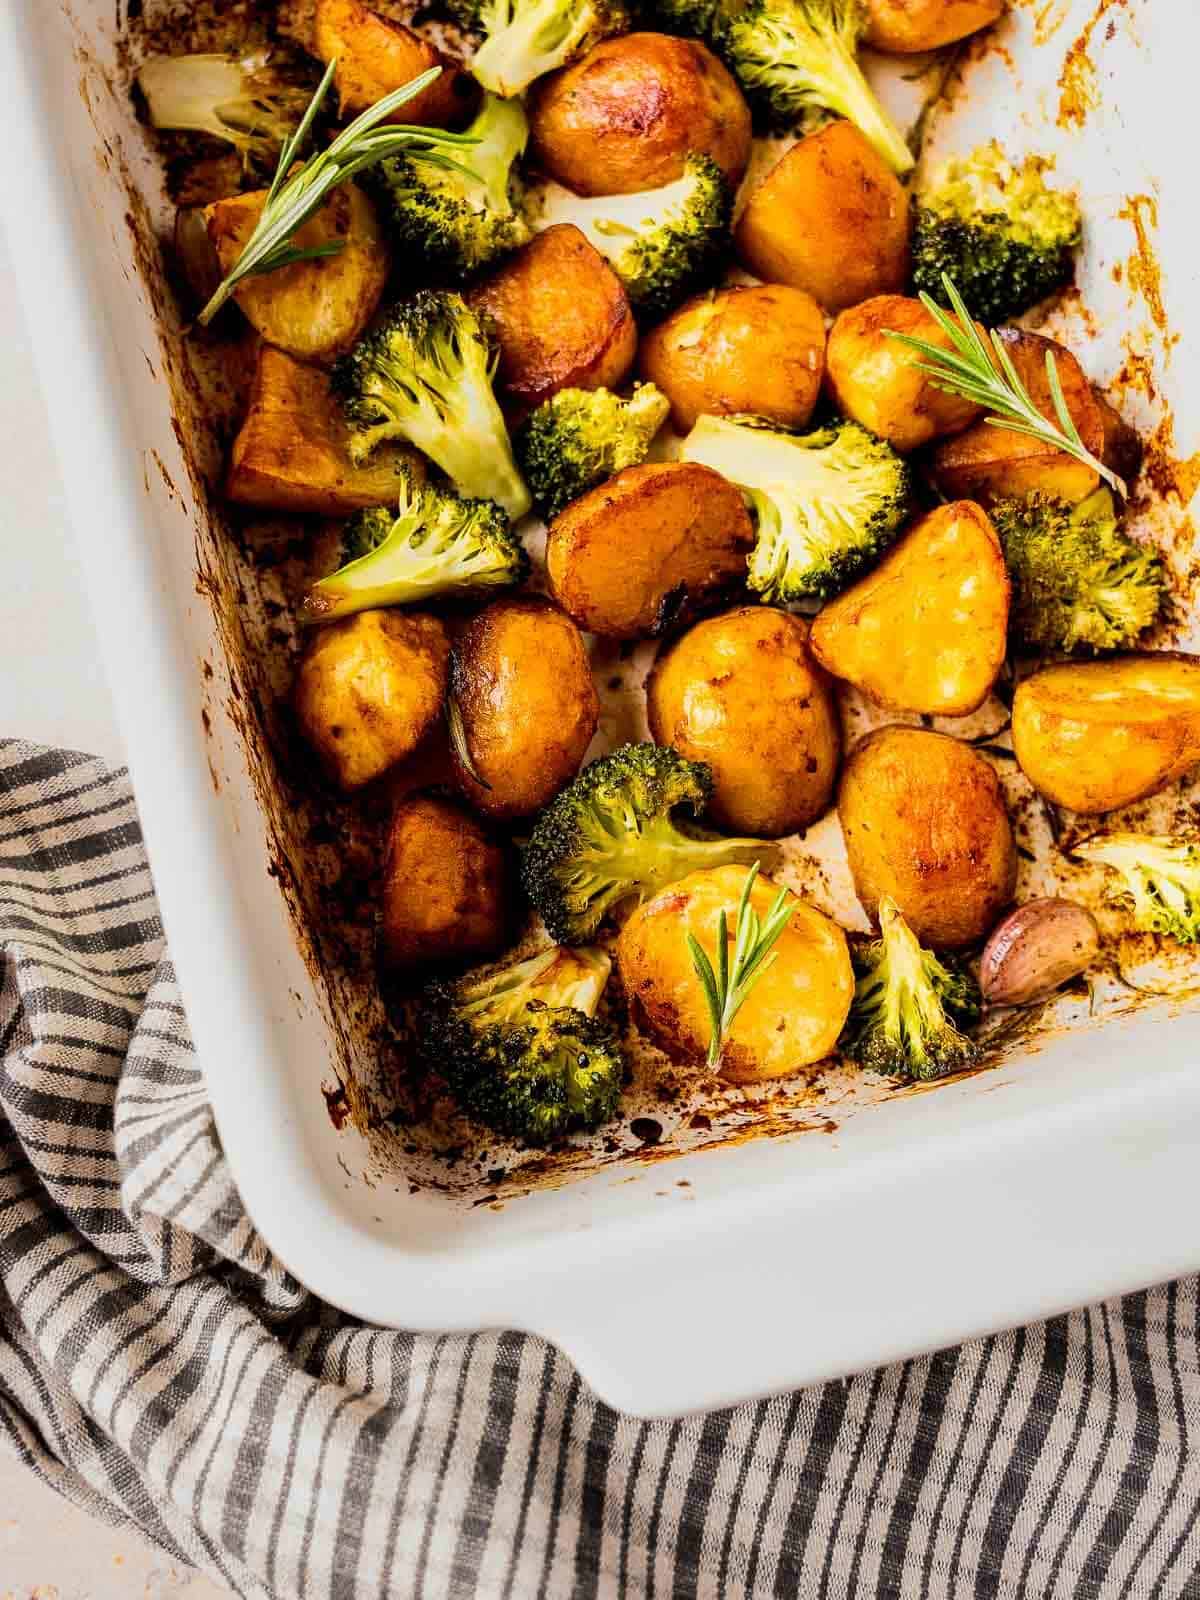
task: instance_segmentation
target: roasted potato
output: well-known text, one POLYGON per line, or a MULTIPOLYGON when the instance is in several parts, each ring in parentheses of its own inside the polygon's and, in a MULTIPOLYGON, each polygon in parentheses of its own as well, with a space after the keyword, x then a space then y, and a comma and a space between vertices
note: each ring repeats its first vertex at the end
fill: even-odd
POLYGON ((905 726, 888 726, 870 734, 848 755, 837 798, 849 863, 859 900, 873 919, 882 895, 891 895, 920 941, 936 949, 968 946, 984 936, 1013 897, 1018 863, 1012 831, 997 775, 987 760, 969 745, 947 735, 905 726))
POLYGON ((507 818, 526 816, 547 803, 576 772, 598 724, 599 703, 582 638, 574 622, 549 601, 536 595, 497 600, 474 619, 455 647, 451 681, 473 774, 456 751, 457 783, 466 797, 485 815, 507 818))
POLYGON ((813 622, 810 647, 825 670, 867 692, 876 702, 896 710, 948 716, 965 715, 977 709, 987 697, 1005 659, 1011 586, 999 539, 986 513, 976 504, 964 501, 941 506, 919 520, 872 571, 824 607, 813 622))
POLYGON ((740 491, 713 470, 689 462, 646 463, 626 469, 570 504, 550 525, 546 553, 547 570, 553 593, 568 614, 585 630, 618 640, 654 637, 703 608, 705 603, 743 580, 754 534, 740 491))
POLYGON ((265 343, 259 343, 247 414, 232 446, 224 493, 230 500, 267 509, 339 517, 365 507, 393 504, 397 499, 400 476, 406 470, 424 479, 424 458, 406 446, 389 444, 378 448, 362 466, 350 462, 342 413, 331 394, 328 373, 299 361, 265 343))
POLYGON ((836 407, 902 452, 912 451, 936 438, 962 431, 980 415, 980 407, 936 386, 920 369, 921 355, 888 336, 889 331, 915 336, 943 349, 952 349, 951 341, 920 301, 904 295, 879 295, 840 313, 830 331, 826 359, 828 388, 836 407))
POLYGON ((873 48, 886 52, 906 54, 934 50, 963 39, 995 22, 1004 12, 1006 0, 865 0, 868 19, 865 42, 873 48))
POLYGON ((809 650, 808 625, 802 618, 761 606, 749 606, 701 622, 658 656, 647 684, 647 714, 653 739, 711 767, 714 785, 709 814, 725 830, 757 836, 779 837, 807 827, 829 807, 840 757, 840 725, 830 683, 809 650))
MULTIPOLYGON (((983 502, 1006 497, 1022 497, 1039 491, 1075 503, 1087 497, 1100 481, 1095 469, 1063 452, 1020 433, 979 420, 965 432, 943 442, 933 452, 932 471, 939 490, 948 498, 972 498, 983 502)), ((1054 416, 1046 365, 1046 351, 1053 351, 1066 403, 1086 448, 1099 457, 1105 445, 1104 420, 1091 386, 1073 355, 1055 341, 1010 326, 998 330, 1012 362, 1038 409, 1050 419, 1054 416)))
POLYGON ((751 115, 736 81, 712 52, 697 40, 646 31, 605 39, 579 61, 546 77, 530 93, 530 148, 534 162, 542 171, 581 195, 596 196, 635 192, 660 187, 682 176, 688 152, 710 155, 735 188, 745 172, 751 145, 751 115))
POLYGON ((655 383, 671 401, 673 425, 678 432, 687 433, 702 414, 727 415, 751 412, 790 427, 802 427, 812 417, 825 367, 825 325, 822 311, 810 295, 784 285, 730 287, 692 299, 645 335, 639 348, 641 376, 655 383))
POLYGON ((372 781, 415 750, 442 711, 448 680, 450 643, 442 623, 430 615, 392 610, 370 610, 313 631, 298 668, 293 689, 293 704, 298 725, 333 780, 347 791, 372 781))
POLYGON ((508 940, 511 906, 509 865, 504 850, 462 804, 443 798, 420 793, 404 799, 395 809, 388 833, 379 903, 378 950, 381 965, 393 968, 487 957, 499 951, 508 940))
MULTIPOLYGON (((378 306, 390 267, 389 253, 370 201, 357 185, 349 181, 333 190, 319 211, 292 236, 296 248, 312 248, 340 240, 342 248, 333 256, 301 262, 242 280, 233 297, 249 321, 268 342, 303 360, 329 361, 353 347, 378 306)), ((216 202, 205 209, 208 229, 224 275, 234 267, 261 213, 266 192, 256 191, 216 202)))
MULTIPOLYGON (((718 1071, 728 1082, 747 1084, 784 1077, 831 1054, 846 1020, 855 986, 845 935, 837 925, 805 901, 795 899, 792 918, 774 948, 776 956, 749 991, 727 1036, 718 1071)), ((702 988, 693 966, 686 935, 694 935, 715 968, 718 918, 724 910, 731 940, 747 868, 728 866, 688 874, 647 902, 627 920, 616 945, 617 964, 635 1021, 665 1053, 688 1064, 704 1061, 712 1027, 702 988)), ((751 891, 750 904, 764 920, 775 898, 778 886, 760 877, 751 891)))
POLYGON ((603 257, 574 226, 560 225, 548 228, 511 256, 467 297, 489 319, 500 346, 496 390, 513 424, 562 388, 616 388, 632 368, 637 346, 636 323, 623 287, 603 257))
POLYGON ((1021 768, 1035 788, 1054 803, 1084 814, 1101 814, 1156 794, 1200 761, 1200 657, 1167 653, 1145 653, 1048 667, 1019 683, 1013 705, 1013 745, 1021 768))
POLYGON ((348 120, 435 65, 443 67, 439 77, 389 117, 387 122, 428 126, 459 126, 469 117, 479 97, 476 83, 424 39, 402 24, 383 19, 358 0, 317 0, 314 23, 315 53, 324 61, 338 60, 334 79, 343 120, 348 120))
POLYGON ((840 119, 793 145, 750 195, 735 230, 735 246, 742 264, 758 277, 809 292, 826 310, 834 313, 874 295, 902 290, 908 278, 910 259, 910 214, 908 193, 891 170, 853 123, 840 119))

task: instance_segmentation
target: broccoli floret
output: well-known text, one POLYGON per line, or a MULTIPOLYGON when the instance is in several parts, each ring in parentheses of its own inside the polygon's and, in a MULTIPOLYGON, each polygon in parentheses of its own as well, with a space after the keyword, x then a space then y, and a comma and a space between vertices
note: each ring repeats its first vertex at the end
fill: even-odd
POLYGON ((1045 181, 1046 161, 1032 156, 1015 166, 994 141, 964 159, 952 161, 917 196, 914 225, 913 274, 915 288, 945 304, 944 273, 952 278, 971 314, 991 327, 1017 316, 1072 280, 1075 250, 1083 234, 1080 207, 1075 196, 1048 187, 1045 181))
POLYGON ((653 0, 646 10, 655 27, 668 32, 710 40, 714 37, 721 0, 653 0))
POLYGON ((1072 854, 1086 861, 1100 863, 1121 875, 1121 887, 1117 897, 1129 905, 1136 930, 1165 935, 1187 945, 1200 940, 1200 840, 1194 837, 1116 833, 1093 838, 1076 846, 1072 854))
POLYGON ((669 411, 669 401, 652 383, 639 384, 628 399, 607 390, 562 389, 538 408, 515 436, 516 456, 539 511, 547 521, 600 481, 628 467, 641 463, 669 411))
POLYGON ((686 760, 672 748, 645 743, 623 747, 590 763, 539 815, 522 854, 522 881, 527 894, 555 941, 574 945, 590 939, 608 912, 630 897, 644 898, 693 871, 733 863, 769 862, 777 852, 760 840, 728 839, 706 833, 672 814, 681 807, 696 817, 702 816, 711 794, 712 778, 709 767, 686 760))
POLYGON ((602 952, 551 950, 515 964, 427 988, 418 1021, 422 1057, 445 1078, 465 1110, 501 1133, 531 1144, 542 1144, 575 1130, 594 1127, 616 1115, 624 1073, 624 1060, 616 1037, 594 1015, 612 964, 602 952))
POLYGON ((656 189, 603 197, 581 197, 560 186, 546 186, 539 198, 536 224, 540 229, 559 224, 574 224, 609 262, 623 284, 634 308, 644 316, 661 316, 672 309, 691 292, 712 284, 719 277, 730 236, 733 196, 721 170, 710 156, 692 153, 687 156, 683 176, 656 189))
POLYGON ((529 510, 530 497, 516 467, 507 430, 492 388, 494 357, 481 320, 457 293, 427 290, 394 307, 334 368, 332 382, 348 422, 350 459, 361 464, 381 442, 405 438, 432 459, 467 497, 497 501, 513 521, 529 510))
POLYGON ((481 110, 464 135, 479 141, 458 155, 459 166, 429 161, 416 151, 385 159, 362 174, 404 259, 412 251, 423 261, 430 277, 460 279, 474 273, 528 240, 531 232, 522 214, 520 185, 514 168, 527 142, 528 126, 521 102, 487 95, 481 110))
POLYGON ((312 585, 303 599, 302 616, 305 621, 326 621, 366 609, 420 603, 443 594, 515 585, 527 577, 530 560, 501 507, 490 501, 466 499, 447 489, 420 484, 406 473, 397 512, 377 507, 356 512, 343 532, 342 563, 336 571, 312 585))
POLYGON ((631 12, 624 0, 451 0, 451 11, 463 26, 485 35, 470 65, 475 78, 487 89, 506 98, 521 94, 534 80, 570 62, 607 37, 627 31, 631 24, 631 12))
POLYGON ((1118 528, 1115 502, 1111 491, 1103 487, 1077 507, 1045 495, 999 502, 990 512, 1003 546, 1013 585, 1013 602, 1010 623, 1015 638, 1030 647, 1055 650, 1114 650, 1130 644, 1157 619, 1165 596, 1166 578, 1161 556, 1152 548, 1138 543, 1118 528))
POLYGON ((886 1075, 928 1081, 970 1068, 980 1060, 979 1045, 959 1029, 976 1025, 982 1009, 978 987, 967 971, 943 962, 920 944, 891 898, 884 895, 879 906, 880 937, 855 954, 856 988, 848 1023, 839 1045, 843 1053, 863 1066, 886 1075))
POLYGON ((888 445, 854 422, 841 420, 808 434, 792 434, 766 419, 748 416, 721 417, 703 416, 683 443, 682 458, 709 466, 742 488, 752 503, 757 523, 756 545, 750 559, 748 583, 765 601, 784 603, 832 596, 847 586, 863 568, 880 556, 899 529, 909 511, 913 479, 907 463, 888 445))
POLYGON ((137 74, 137 84, 144 98, 152 127, 162 130, 202 133, 228 142, 238 149, 246 165, 264 169, 275 164, 282 146, 299 124, 312 97, 314 81, 305 82, 263 51, 239 57, 207 53, 154 57, 146 61, 137 74))
POLYGON ((831 111, 852 121, 897 175, 908 174, 915 162, 907 142, 884 111, 858 65, 857 50, 867 21, 863 0, 719 0, 712 25, 713 40, 751 99, 765 105, 774 119, 789 124, 815 110, 831 111))

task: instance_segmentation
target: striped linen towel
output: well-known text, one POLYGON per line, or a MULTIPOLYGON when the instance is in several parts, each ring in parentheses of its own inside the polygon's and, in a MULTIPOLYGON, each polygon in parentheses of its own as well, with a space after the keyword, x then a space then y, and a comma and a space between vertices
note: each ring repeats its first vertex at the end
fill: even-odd
POLYGON ((0 1441, 67 1497, 106 1520, 127 1523, 244 1596, 291 1600, 578 1597, 1016 1597, 1200 1597, 1200 1301, 1194 1279, 863 1376, 709 1416, 645 1424, 602 1406, 552 1347, 514 1332, 435 1337, 370 1329, 315 1301, 269 1253, 242 1209, 218 1145, 163 940, 128 781, 91 758, 14 743, 0 745, 0 931, 5 959, 0 1052, 0 1441))

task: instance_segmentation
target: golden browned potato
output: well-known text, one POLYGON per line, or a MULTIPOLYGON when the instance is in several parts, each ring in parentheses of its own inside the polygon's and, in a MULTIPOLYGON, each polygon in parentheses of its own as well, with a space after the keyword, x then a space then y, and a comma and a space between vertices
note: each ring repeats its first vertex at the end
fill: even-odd
MULTIPOLYGON (((251 325, 270 343, 303 360, 328 361, 352 348, 377 308, 390 269, 389 254, 369 199, 353 182, 336 187, 314 217, 297 230, 291 241, 298 248, 315 248, 338 240, 343 247, 333 256, 300 262, 243 280, 233 295, 251 325)), ((234 267, 261 213, 266 192, 258 191, 218 201, 205 209, 209 233, 224 275, 234 267)))
POLYGON ((647 685, 647 714, 653 739, 711 767, 714 787, 709 814, 726 831, 777 838, 806 827, 829 808, 842 745, 831 684, 809 650, 808 625, 802 618, 761 606, 743 607, 699 623, 658 656, 647 685))
POLYGON ((634 192, 660 187, 682 176, 688 152, 710 155, 735 188, 744 174, 751 146, 751 115, 737 83, 713 53, 698 40, 642 31, 604 40, 577 62, 543 79, 532 91, 530 103, 530 149, 539 169, 581 195, 597 196, 634 192))
POLYGON ((464 738, 474 777, 456 752, 457 781, 465 796, 484 814, 506 818, 525 816, 546 804, 575 773, 596 730, 600 705, 582 638, 574 622, 544 597, 524 596, 496 601, 475 618, 455 647, 451 684, 462 718, 464 738))
POLYGON ((334 781, 347 791, 363 786, 412 753, 441 713, 448 682, 450 643, 442 623, 430 615, 392 610, 370 610, 314 631, 299 665, 293 689, 293 703, 299 727, 334 781))
POLYGON ((1006 0, 865 0, 868 20, 865 42, 873 48, 886 52, 906 54, 934 50, 963 39, 995 22, 1004 12, 1006 0))
POLYGON ((859 687, 879 703, 896 710, 951 716, 965 715, 977 709, 987 697, 1005 659, 1011 585, 998 537, 987 514, 972 501, 943 505, 917 521, 875 569, 824 607, 812 624, 812 652, 828 672, 859 687))
POLYGON ((388 833, 379 906, 378 947, 381 963, 390 968, 473 959, 497 953, 507 941, 510 919, 510 874, 505 852, 463 805, 445 798, 418 794, 404 799, 395 809, 388 833))
POLYGON ((639 349, 640 372, 671 400, 673 426, 681 433, 689 431, 702 414, 724 415, 754 413, 790 427, 802 427, 812 417, 825 367, 825 325, 822 311, 810 295, 784 285, 730 287, 692 299, 645 335, 639 349))
POLYGON ((636 325, 624 288, 603 257, 574 226, 551 226, 511 256, 467 297, 488 318, 499 342, 497 393, 514 423, 562 388, 617 388, 633 366, 637 345, 636 325))
POLYGON ((259 344, 247 413, 232 446, 225 491, 231 501, 269 509, 334 517, 345 516, 360 508, 395 503, 404 470, 424 478, 424 458, 406 446, 388 444, 376 450, 367 462, 357 466, 350 461, 342 412, 332 396, 327 372, 299 361, 265 343, 259 344))
POLYGON ((314 21, 316 53, 325 63, 336 59, 335 82, 343 120, 358 114, 435 65, 443 67, 439 77, 390 116, 388 122, 429 126, 458 126, 469 116, 479 96, 473 80, 412 30, 399 23, 385 20, 358 0, 317 0, 314 21))
POLYGON ((908 193, 888 166, 852 122, 840 120, 804 138, 790 149, 752 192, 735 229, 735 248, 744 266, 761 279, 807 291, 827 310, 835 313, 874 295, 902 290, 908 278, 910 255, 910 214, 908 193))
POLYGON ((890 331, 917 337, 943 349, 953 348, 950 339, 919 300, 900 295, 880 295, 841 312, 830 331, 827 353, 827 383, 836 407, 902 452, 912 451, 936 438, 962 431, 980 415, 980 407, 937 387, 920 369, 921 354, 887 336, 890 331))
MULTIPOLYGON (((829 1056, 846 1021, 855 985, 845 935, 837 925, 805 901, 794 899, 791 920, 774 947, 776 957, 748 993, 727 1036, 718 1071, 729 1082, 746 1084, 784 1077, 829 1056)), ((724 910, 731 940, 747 868, 728 866, 692 873, 668 887, 637 910, 621 930, 615 955, 635 1021, 672 1059, 698 1064, 706 1058, 712 1028, 703 991, 692 964, 686 935, 694 935, 715 968, 718 919, 724 910)), ((765 921, 778 887, 761 876, 751 891, 750 904, 765 921)))
POLYGON ((1013 706, 1013 743, 1019 764, 1033 786, 1054 803, 1084 814, 1101 814, 1156 794, 1200 761, 1200 658, 1183 654, 1147 653, 1048 667, 1019 683, 1013 706))
POLYGON ((884 894, 892 896, 919 940, 935 948, 962 948, 985 936, 1013 895, 1018 864, 1013 835, 997 776, 987 760, 972 747, 947 735, 910 727, 889 726, 869 734, 848 756, 839 790, 838 807, 857 896, 872 919, 884 894))
MULTIPOLYGON (((940 444, 933 453, 932 470, 939 489, 946 497, 991 500, 1007 497, 1021 497, 1040 491, 1077 504, 1096 488, 1100 479, 1095 469, 1056 449, 1024 435, 980 420, 966 431, 940 444)), ((1012 362, 1038 409, 1049 418, 1055 417, 1046 368, 1046 351, 1053 351, 1066 402, 1087 450, 1099 457, 1105 445, 1104 421, 1091 386, 1072 353, 1054 341, 1010 326, 998 330, 1012 362)))
POLYGON ((740 491, 713 470, 690 462, 647 463, 626 469, 570 504, 550 525, 545 559, 553 593, 567 612, 584 629, 613 639, 651 638, 693 614, 708 601, 743 580, 754 534, 740 491))

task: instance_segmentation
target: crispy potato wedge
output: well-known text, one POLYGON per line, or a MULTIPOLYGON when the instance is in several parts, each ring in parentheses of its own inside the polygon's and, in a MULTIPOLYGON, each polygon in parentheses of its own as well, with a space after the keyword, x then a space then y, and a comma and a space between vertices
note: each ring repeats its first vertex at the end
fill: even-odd
POLYGON ((997 774, 985 758, 967 744, 943 734, 905 726, 889 726, 869 734, 848 756, 839 789, 838 806, 855 889, 866 911, 874 920, 882 895, 891 895, 920 941, 934 948, 960 948, 982 939, 1014 896, 1018 857, 997 774))
POLYGON ((960 432, 980 416, 980 407, 938 388, 920 369, 921 355, 888 336, 889 331, 920 338, 943 349, 952 349, 951 341, 919 300, 900 295, 879 295, 840 313, 830 331, 827 353, 827 387, 837 408, 905 454, 939 437, 960 432))
POLYGON ((576 773, 599 722, 599 701, 581 634, 569 616, 541 596, 523 596, 495 601, 474 619, 455 647, 452 683, 474 776, 456 754, 456 779, 464 795, 485 815, 507 818, 526 816, 547 803, 576 773))
POLYGON ((873 48, 890 53, 910 54, 937 49, 963 39, 995 22, 1004 12, 1006 0, 865 0, 868 20, 865 42, 873 48))
MULTIPOLYGON (((340 240, 343 247, 333 256, 298 263, 243 280, 233 295, 244 314, 266 341, 301 359, 329 362, 352 347, 379 305, 390 267, 389 253, 370 200, 352 181, 336 187, 317 214, 296 231, 293 241, 298 248, 312 248, 340 240)), ((258 191, 215 202, 206 209, 208 230, 224 275, 234 267, 261 213, 266 192, 258 191)))
MULTIPOLYGON (((729 1083, 750 1084, 787 1076, 830 1055, 847 1017, 854 990, 854 978, 845 935, 837 925, 810 904, 796 898, 790 921, 776 944, 774 960, 750 990, 729 1031, 717 1072, 729 1083)), ((616 947, 617 966, 636 1022, 673 1059, 696 1065, 705 1059, 712 1030, 702 988, 693 968, 686 935, 694 935, 715 968, 718 919, 723 910, 731 936, 747 868, 726 866, 687 875, 641 906, 623 926, 616 947)), ((751 890, 750 903, 761 919, 766 919, 778 887, 761 876, 751 890)))
POLYGON ((780 160, 750 195, 735 229, 735 250, 744 266, 761 279, 807 291, 828 311, 835 313, 876 294, 902 291, 909 275, 911 210, 906 189, 853 123, 841 119, 800 140, 780 160))
POLYGON ((512 907, 510 866, 503 848, 461 803, 426 793, 409 796, 397 804, 389 828, 381 881, 377 945, 381 964, 389 969, 473 959, 497 953, 508 940, 512 907))
POLYGON ((1055 664, 1020 682, 1013 704, 1013 745, 1021 768, 1038 791, 1056 804, 1084 814, 1099 815, 1156 794, 1200 761, 1200 657, 1168 653, 1144 653, 1084 662, 1055 664))
POLYGON ((647 333, 638 349, 641 375, 656 384, 671 401, 673 427, 682 434, 690 430, 701 414, 726 415, 751 412, 790 427, 804 427, 815 409, 825 368, 825 324, 821 309, 809 294, 778 284, 728 288, 695 297, 647 333))
POLYGON ((632 367, 637 347, 636 323, 623 287, 605 260, 578 229, 566 224, 549 227, 520 249, 467 295, 472 304, 488 317, 499 344, 497 392, 513 424, 564 387, 594 388, 619 386, 632 367))
POLYGON ((919 520, 886 555, 880 565, 824 607, 812 624, 812 653, 828 672, 859 687, 880 704, 895 710, 950 716, 967 715, 984 703, 1005 661, 1011 585, 999 540, 988 516, 976 503, 964 501, 941 506, 919 520))
POLYGON ((550 525, 546 554, 547 570, 553 593, 568 614, 585 630, 616 639, 650 638, 661 634, 743 580, 754 534, 740 491, 714 471, 694 463, 648 463, 626 469, 570 504, 550 525))
MULTIPOLYGON (((1024 435, 980 420, 965 431, 935 447, 931 467, 938 489, 949 498, 971 498, 983 502, 1008 497, 1022 497, 1039 491, 1076 503, 1092 492, 1100 481, 1095 469, 1052 447, 1024 435)), ((1099 457, 1105 445, 1104 420, 1090 384, 1074 356, 1055 341, 1008 326, 999 331, 1013 364, 1039 410, 1050 419, 1054 413, 1046 367, 1046 351, 1053 351, 1068 410, 1088 451, 1099 457)))
POLYGON ((738 84, 716 56, 698 40, 640 31, 602 41, 577 62, 541 80, 530 93, 530 147, 534 162, 542 171, 579 194, 593 196, 635 192, 659 187, 682 176, 689 151, 710 155, 735 189, 745 171, 751 147, 751 116, 738 84))
POLYGON ((743 835, 778 837, 803 829, 823 814, 830 804, 841 751, 840 725, 831 685, 810 651, 805 619, 763 606, 749 606, 700 622, 659 655, 647 684, 647 714, 653 739, 711 767, 714 787, 709 813, 718 826, 743 835))
POLYGON ((396 502, 400 475, 405 471, 424 477, 424 457, 402 444, 381 446, 361 467, 350 462, 345 425, 325 371, 300 362, 269 345, 260 342, 246 416, 232 446, 225 486, 226 497, 234 502, 275 510, 338 517, 366 507, 396 502))
POLYGON ((324 61, 338 60, 334 80, 343 119, 348 120, 435 65, 443 67, 440 77, 386 119, 391 123, 448 127, 459 126, 469 118, 478 102, 478 89, 473 79, 416 33, 398 22, 386 21, 359 0, 316 0, 314 23, 315 53, 324 61))

